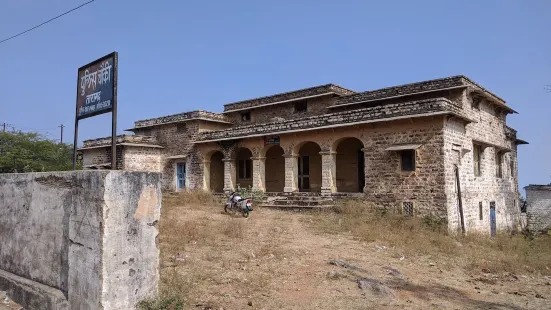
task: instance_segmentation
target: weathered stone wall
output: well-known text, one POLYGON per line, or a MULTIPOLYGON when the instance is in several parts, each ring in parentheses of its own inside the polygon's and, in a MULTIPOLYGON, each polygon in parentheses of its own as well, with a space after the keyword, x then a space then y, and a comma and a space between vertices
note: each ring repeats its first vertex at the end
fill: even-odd
POLYGON ((277 94, 269 96, 236 102, 224 105, 224 111, 226 112, 238 109, 245 109, 262 105, 284 101, 297 99, 307 97, 317 96, 328 93, 332 93, 343 96, 354 94, 355 92, 333 84, 328 84, 319 86, 277 94))
POLYGON ((446 171, 446 193, 449 218, 449 229, 454 230, 460 229, 459 204, 455 171, 456 164, 459 170, 462 204, 466 229, 472 231, 490 232, 490 203, 495 202, 497 229, 502 230, 518 229, 520 222, 520 209, 518 203, 519 194, 516 167, 517 160, 516 155, 517 147, 513 140, 506 136, 505 118, 503 114, 497 112, 488 102, 484 101, 479 104, 479 108, 473 106, 472 98, 468 95, 468 91, 463 91, 455 101, 462 104, 463 111, 468 117, 476 122, 466 124, 463 120, 451 119, 446 122, 444 130, 444 156, 446 171), (481 170, 480 176, 475 176, 473 157, 473 144, 481 145, 483 150, 480 162, 481 170), (496 177, 496 152, 503 152, 502 169, 502 177, 496 177), (480 203, 482 203, 482 217, 480 217, 480 203))
POLYGON ((303 112, 295 112, 295 102, 291 102, 261 107, 250 110, 251 116, 251 120, 247 122, 241 121, 241 115, 242 111, 231 112, 226 114, 229 121, 236 126, 264 123, 282 120, 289 120, 302 119, 306 117, 324 114, 329 112, 327 108, 334 102, 335 98, 330 95, 307 99, 307 111, 303 112))
MULTIPOLYGON (((157 142, 154 137, 150 136, 138 135, 118 135, 116 141, 117 139, 117 144, 127 143, 138 144, 142 144, 155 145, 157 142)), ((101 138, 88 140, 83 141, 83 148, 103 146, 108 145, 110 146, 112 142, 112 137, 105 137, 101 138)))
POLYGON ((115 171, 81 171, 60 173, 0 174, 0 290, 6 290, 11 298, 28 309, 133 309, 138 301, 156 293, 158 280, 159 252, 156 241, 158 233, 156 225, 160 215, 161 198, 159 174, 115 171))
POLYGON ((110 163, 111 158, 107 156, 107 148, 93 148, 95 149, 90 149, 84 150, 82 151, 84 155, 83 158, 83 162, 82 162, 84 166, 97 165, 99 164, 110 163))
POLYGON ((526 212, 527 218, 527 226, 530 231, 537 232, 551 229, 551 185, 530 185, 525 187, 526 193, 527 208, 526 212))
POLYGON ((161 150, 163 149, 158 148, 142 147, 124 146, 123 157, 124 166, 123 170, 132 171, 159 172, 162 170, 161 163, 161 150))
POLYGON ((219 113, 211 112, 200 110, 196 110, 177 114, 137 121, 135 123, 135 128, 142 128, 155 127, 161 125, 172 123, 180 122, 184 122, 194 120, 210 120, 220 122, 227 122, 225 115, 219 113))
MULTIPOLYGON (((93 166, 93 169, 110 169, 111 161, 111 156, 112 150, 110 146, 108 147, 94 147, 87 149, 80 149, 83 155, 83 163, 84 169, 91 168, 88 166, 93 166)), ((116 161, 117 169, 121 170, 124 168, 124 164, 123 145, 117 145, 116 148, 116 161)))
POLYGON ((279 133, 323 127, 323 126, 330 127, 352 125, 357 123, 388 120, 394 118, 404 118, 410 116, 418 116, 424 114, 443 114, 447 113, 452 114, 461 115, 462 111, 455 103, 445 98, 435 98, 426 100, 399 103, 380 106, 372 106, 350 111, 346 111, 316 116, 307 117, 297 120, 278 121, 262 124, 255 124, 233 127, 229 129, 217 131, 204 132, 199 135, 198 140, 203 141, 208 141, 212 139, 218 139, 239 138, 251 135, 259 135, 275 133, 279 133))
MULTIPOLYGON (((404 202, 414 202, 414 209, 416 214, 421 215, 431 214, 446 218, 446 198, 444 190, 444 164, 442 151, 443 139, 443 116, 438 116, 359 125, 314 131, 305 131, 280 135, 280 145, 285 152, 285 177, 284 184, 288 184, 296 169, 296 160, 302 146, 310 140, 320 146, 322 154, 338 154, 337 149, 343 138, 357 138, 363 144, 365 163, 365 198, 383 207, 400 211, 404 202), (400 160, 399 153, 395 151, 387 151, 386 148, 397 144, 422 144, 417 151, 417 168, 415 172, 402 172, 400 168, 400 160), (295 167, 291 166, 294 159, 295 167)), ((240 140, 238 146, 250 149, 254 158, 263 158, 273 146, 264 144, 263 137, 240 140)), ((215 150, 219 150, 220 146, 213 143, 206 143, 199 146, 198 151, 203 154, 208 154, 215 150)), ((323 175, 322 171, 327 171, 331 169, 323 159, 321 167, 311 173, 318 173, 323 175)), ((266 178, 273 173, 266 172, 259 179, 266 178)), ((340 169, 339 164, 346 161, 337 161, 336 172, 340 169)), ((273 169, 266 163, 264 172, 273 169)))

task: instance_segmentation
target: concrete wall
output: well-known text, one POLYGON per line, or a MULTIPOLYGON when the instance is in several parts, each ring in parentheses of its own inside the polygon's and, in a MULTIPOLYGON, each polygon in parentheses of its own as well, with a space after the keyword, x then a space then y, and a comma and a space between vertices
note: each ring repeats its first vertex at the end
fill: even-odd
POLYGON ((527 208, 526 212, 527 218, 527 226, 530 231, 536 232, 551 229, 551 185, 531 185, 526 187, 525 186, 526 194, 527 208))
POLYGON ((158 281, 159 252, 156 240, 158 232, 156 225, 160 215, 161 198, 159 173, 150 173, 111 171, 82 171, 76 172, 13 174, 0 174, 0 290, 6 290, 12 299, 21 304, 27 309, 132 309, 138 301, 156 293, 158 281))

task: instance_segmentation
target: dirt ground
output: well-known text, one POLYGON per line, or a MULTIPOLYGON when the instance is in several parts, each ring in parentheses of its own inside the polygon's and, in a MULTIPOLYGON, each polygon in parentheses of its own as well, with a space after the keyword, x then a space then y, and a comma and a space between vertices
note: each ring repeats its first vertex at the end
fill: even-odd
POLYGON ((11 300, 11 299, 7 297, 7 295, 5 291, 0 291, 0 310, 22 310, 23 308, 11 300))
POLYGON ((378 242, 365 243, 354 239, 351 235, 321 232, 314 224, 319 215, 305 212, 291 212, 256 208, 248 218, 224 213, 221 206, 188 204, 164 208, 161 223, 161 292, 169 292, 183 296, 186 306, 197 309, 437 309, 551 309, 551 277, 507 273, 493 274, 487 270, 467 271, 428 256, 405 256, 378 242))

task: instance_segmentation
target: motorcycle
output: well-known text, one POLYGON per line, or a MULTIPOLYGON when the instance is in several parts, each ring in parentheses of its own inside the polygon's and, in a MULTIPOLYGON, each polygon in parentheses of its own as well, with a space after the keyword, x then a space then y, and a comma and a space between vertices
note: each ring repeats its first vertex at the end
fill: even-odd
POLYGON ((252 201, 251 199, 243 198, 237 193, 233 192, 228 195, 228 201, 225 202, 224 210, 227 214, 231 211, 236 212, 234 211, 241 212, 243 216, 244 217, 248 217, 250 211, 253 211, 252 201))

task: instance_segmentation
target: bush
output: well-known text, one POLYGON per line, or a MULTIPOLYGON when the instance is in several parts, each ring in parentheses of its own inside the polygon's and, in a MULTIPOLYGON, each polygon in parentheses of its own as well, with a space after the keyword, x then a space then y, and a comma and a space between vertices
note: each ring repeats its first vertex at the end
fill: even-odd
POLYGON ((264 201, 265 197, 265 193, 259 190, 254 189, 250 186, 246 187, 242 187, 238 185, 237 188, 236 192, 240 194, 243 198, 249 198, 256 204, 261 203, 264 201))

